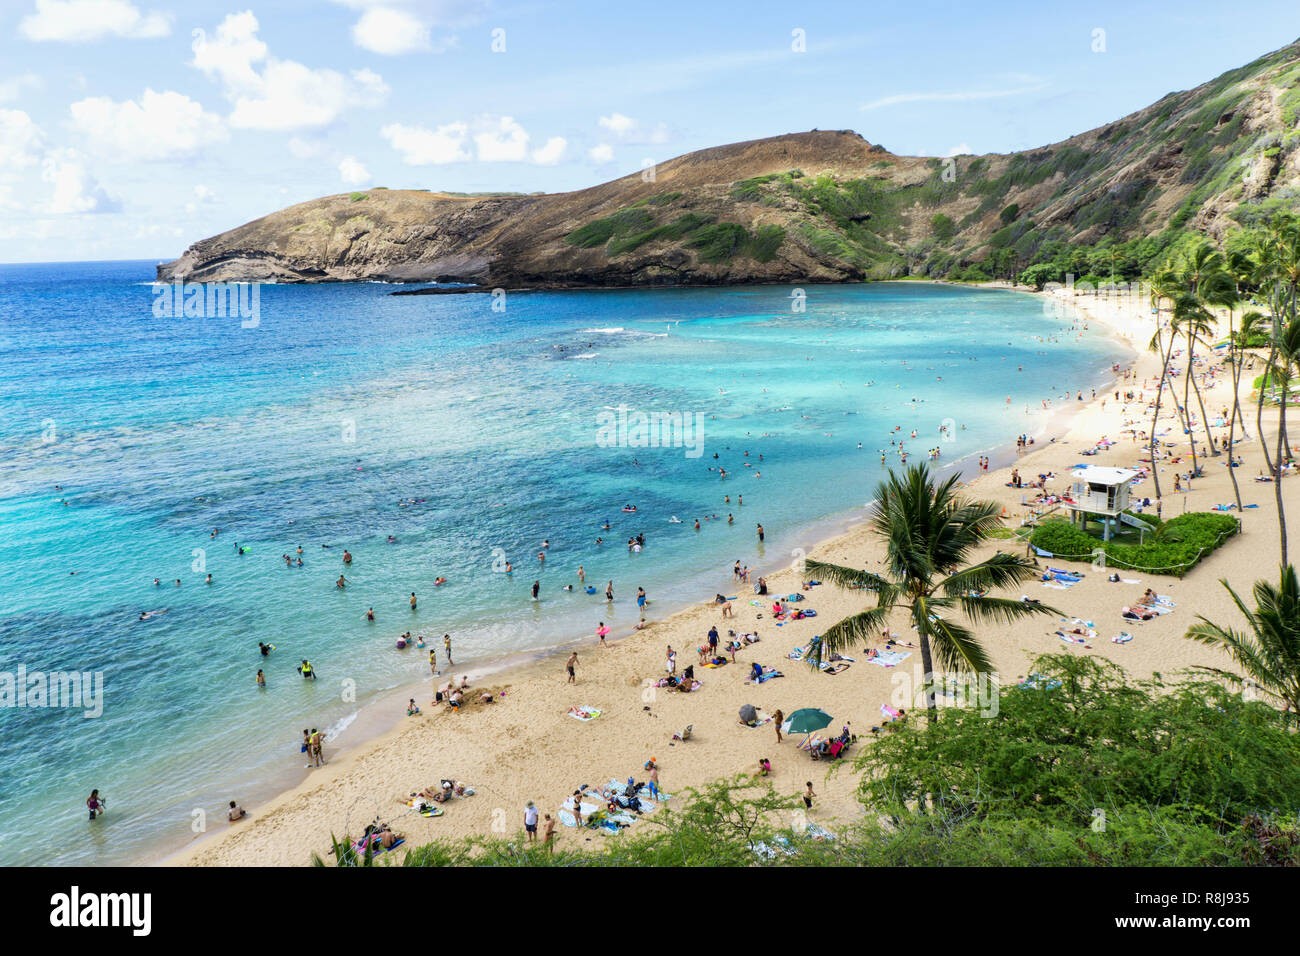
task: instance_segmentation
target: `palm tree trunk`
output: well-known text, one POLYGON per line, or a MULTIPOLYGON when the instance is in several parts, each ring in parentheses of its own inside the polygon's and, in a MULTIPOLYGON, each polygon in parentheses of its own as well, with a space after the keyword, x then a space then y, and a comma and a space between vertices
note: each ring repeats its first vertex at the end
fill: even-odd
POLYGON ((1182 405, 1184 412, 1184 426, 1189 442, 1192 467, 1192 476, 1196 477, 1199 471, 1195 446, 1195 437, 1190 420, 1189 390, 1192 379, 1193 345, 1193 337, 1189 329, 1188 338, 1187 366, 1185 371, 1183 400, 1182 405))
POLYGON ((1285 382, 1280 401, 1280 417, 1277 438, 1277 457, 1278 467, 1274 481, 1275 497, 1278 514, 1280 541, 1280 561, 1283 566, 1287 566, 1287 534, 1282 493, 1282 472, 1281 468, 1285 433, 1285 414, 1289 384, 1285 382))
POLYGON ((933 671, 930 645, 928 637, 918 628, 920 646, 923 668, 923 679, 926 684, 926 709, 932 714, 937 711, 937 704, 934 689, 933 671))
POLYGON ((1212 434, 1210 430, 1210 425, 1204 404, 1203 397, 1198 384, 1193 374, 1192 381, 1192 385, 1193 391, 1198 401, 1198 405, 1201 415, 1204 430, 1206 434, 1207 442, 1211 457, 1217 457, 1219 453, 1215 445, 1212 434))
POLYGON ((1256 424, 1257 436, 1260 442, 1268 472, 1278 478, 1271 456, 1267 440, 1264 435, 1262 424, 1262 413, 1266 391, 1273 378, 1272 370, 1276 357, 1276 344, 1270 347, 1269 355, 1265 365, 1257 400, 1257 407, 1256 424))
MULTIPOLYGON (((1158 473, 1158 466, 1157 455, 1159 440, 1157 434, 1158 421, 1163 390, 1167 376, 1167 371, 1174 343, 1174 337, 1171 329, 1168 347, 1162 356, 1162 363, 1155 407, 1153 415, 1150 443, 1150 449, 1152 470, 1157 500, 1162 498, 1158 473)), ((1173 401, 1177 407, 1177 398, 1172 381, 1168 385, 1173 401)))
POLYGON ((1234 443, 1235 427, 1239 413, 1239 369, 1232 329, 1231 310, 1229 310, 1229 353, 1230 377, 1233 394, 1233 404, 1229 419, 1229 427, 1227 443, 1228 469, 1233 488, 1238 517, 1242 515, 1242 503, 1234 461, 1234 443))

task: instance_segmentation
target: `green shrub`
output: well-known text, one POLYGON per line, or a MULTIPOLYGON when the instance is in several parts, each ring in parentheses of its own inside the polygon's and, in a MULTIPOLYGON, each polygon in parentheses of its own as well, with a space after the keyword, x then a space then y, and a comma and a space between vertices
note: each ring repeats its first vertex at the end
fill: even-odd
MULTIPOLYGON (((1091 562, 1093 553, 1099 549, 1106 553, 1108 562, 1126 569, 1183 576, 1201 560, 1220 546, 1224 540, 1237 532, 1237 519, 1230 514, 1218 512, 1193 512, 1178 516, 1162 524, 1146 537, 1145 543, 1133 543, 1114 540, 1105 542, 1062 519, 1045 520, 1030 536, 1032 545, 1060 559, 1091 562)), ((1158 524, 1150 516, 1140 515, 1141 520, 1153 525, 1158 524)))

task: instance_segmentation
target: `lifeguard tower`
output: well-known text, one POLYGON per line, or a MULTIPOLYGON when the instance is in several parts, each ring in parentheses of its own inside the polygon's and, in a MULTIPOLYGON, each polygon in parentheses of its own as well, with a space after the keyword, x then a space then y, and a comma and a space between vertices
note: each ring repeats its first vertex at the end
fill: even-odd
POLYGON ((1070 510, 1072 523, 1078 522, 1085 531, 1089 516, 1096 516, 1103 522, 1103 541, 1109 541, 1114 523, 1119 521, 1137 528, 1141 533, 1151 529, 1147 524, 1124 513, 1129 507, 1131 480, 1139 474, 1135 470, 1110 467, 1085 466, 1071 473, 1075 481, 1071 488, 1070 500, 1063 502, 1070 510))

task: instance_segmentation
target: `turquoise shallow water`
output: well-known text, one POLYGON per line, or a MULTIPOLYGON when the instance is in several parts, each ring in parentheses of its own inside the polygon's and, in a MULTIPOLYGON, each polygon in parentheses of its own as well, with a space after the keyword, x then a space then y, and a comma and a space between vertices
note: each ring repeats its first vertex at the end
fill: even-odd
POLYGON ((259 326, 246 330, 237 319, 155 318, 148 262, 0 267, 0 670, 102 672, 104 714, 87 720, 78 709, 0 708, 6 772, 0 776, 0 862, 34 861, 21 836, 37 820, 54 838, 37 859, 60 863, 118 863, 153 856, 190 839, 194 808, 217 819, 224 802, 302 773, 297 743, 303 726, 345 728, 366 703, 428 676, 425 651, 394 649, 398 633, 453 634, 458 672, 590 635, 602 619, 622 635, 636 622, 635 588, 649 592, 654 616, 728 588, 733 560, 768 568, 789 564, 791 550, 864 506, 881 474, 879 451, 899 427, 914 461, 939 444, 946 462, 980 453, 1042 426, 1041 398, 1096 385, 1124 351, 1095 329, 1080 336, 1029 296, 907 283, 808 288, 807 312, 792 313, 789 288, 759 288, 510 294, 501 313, 485 295, 394 297, 380 284, 261 288, 259 326), (700 458, 678 448, 610 446, 599 416, 624 404, 633 412, 679 412, 702 421, 700 458), (614 580, 616 600, 561 590, 582 563, 592 584, 614 580), (108 796, 110 814, 88 829, 81 805, 93 786, 108 796), (322 679, 304 683, 293 671, 299 658, 311 657, 322 679), (335 588, 344 546, 354 554, 345 591, 335 588), (304 566, 287 568, 280 556, 302 546, 304 566), (645 534, 645 551, 628 553, 628 536, 645 534), (259 639, 278 645, 269 660, 258 656, 259 639), (535 557, 544 539, 551 542, 544 571, 535 557), (938 426, 948 419, 954 440, 940 443, 938 426), (492 570, 503 559, 514 563, 513 576, 492 570), (270 687, 253 686, 260 665, 270 687), (167 612, 141 623, 143 609, 167 612))

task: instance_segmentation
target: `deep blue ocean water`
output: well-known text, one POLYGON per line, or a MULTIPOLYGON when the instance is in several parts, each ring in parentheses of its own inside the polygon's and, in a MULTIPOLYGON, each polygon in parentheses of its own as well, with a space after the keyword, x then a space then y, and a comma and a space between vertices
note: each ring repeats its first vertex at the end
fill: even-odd
POLYGON ((303 726, 344 728, 367 703, 407 685, 427 699, 427 652, 393 647, 401 631, 453 636, 458 672, 585 638, 604 620, 622 635, 637 621, 636 587, 651 595, 651 618, 727 590, 733 560, 771 570, 862 509, 882 474, 879 448, 896 464, 900 434, 914 462, 938 444, 945 463, 981 453, 1042 427, 1041 398, 1096 385, 1125 350, 1096 328, 1081 334, 1026 295, 907 283, 807 287, 806 312, 793 312, 789 287, 509 294, 499 312, 488 295, 393 297, 387 285, 262 286, 255 329, 234 318, 155 317, 151 262, 0 266, 0 672, 101 672, 103 715, 87 720, 79 709, 0 708, 0 862, 117 863, 155 856, 188 840, 196 807, 219 827, 223 805, 304 773, 297 745, 303 726), (600 415, 620 408, 701 417, 701 456, 680 448, 611 446, 600 415), (89 826, 82 804, 93 786, 108 798, 109 814, 89 826), (580 563, 601 593, 562 592, 580 563), (300 658, 311 658, 321 679, 306 683, 293 670, 300 658), (52 840, 35 852, 24 838, 38 822, 52 840), (647 547, 629 554, 627 537, 642 533, 647 547), (544 571, 535 555, 550 540, 544 571), (258 640, 278 645, 264 660, 258 640))

